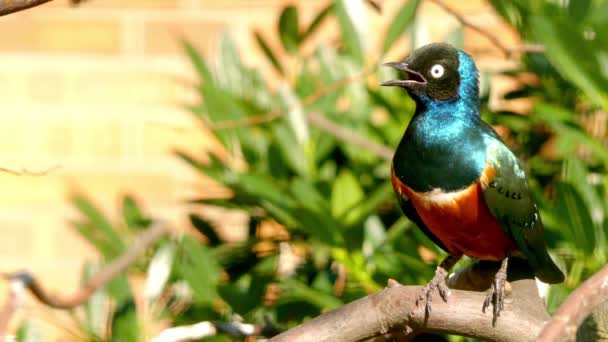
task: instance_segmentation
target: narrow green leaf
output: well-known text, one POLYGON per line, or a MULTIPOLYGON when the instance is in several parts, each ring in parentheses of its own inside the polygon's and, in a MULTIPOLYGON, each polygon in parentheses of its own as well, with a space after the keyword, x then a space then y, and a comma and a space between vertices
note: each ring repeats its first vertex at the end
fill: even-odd
POLYGON ((144 215, 141 211, 135 200, 132 196, 126 195, 122 200, 122 209, 123 219, 129 229, 138 230, 145 229, 152 221, 144 215))
POLYGON ((362 65, 364 63, 365 59, 363 48, 362 38, 357 30, 357 26, 356 20, 360 20, 360 18, 351 17, 347 8, 349 6, 354 6, 353 3, 361 0, 334 0, 335 10, 341 30, 347 53, 358 65, 362 65))
POLYGON ((112 324, 111 328, 112 334, 110 341, 122 342, 123 341, 140 341, 140 328, 135 305, 133 301, 119 305, 116 310, 112 319, 112 324))
POLYGON ((281 41, 286 51, 292 53, 297 51, 299 43, 300 36, 299 35, 299 27, 298 12, 296 6, 287 6, 282 10, 279 20, 279 33, 281 41))
POLYGON ((392 45, 399 37, 410 25, 415 17, 420 0, 408 0, 401 8, 393 19, 390 25, 386 35, 383 47, 382 52, 385 53, 389 50, 392 45))
POLYGON ((200 303, 211 304, 217 296, 217 286, 219 282, 221 269, 215 257, 208 247, 188 236, 184 236, 181 241, 179 254, 176 267, 183 278, 189 284, 193 291, 195 300, 200 303))
POLYGON ((531 22, 532 27, 539 41, 543 42, 546 48, 546 55, 549 60, 562 75, 582 89, 590 100, 597 105, 608 108, 608 96, 605 90, 608 86, 608 80, 602 78, 601 69, 597 59, 596 52, 590 41, 584 39, 580 28, 572 27, 569 22, 565 22, 561 21, 557 18, 550 18, 541 15, 532 17, 531 22))
POLYGON ((364 193, 357 179, 350 170, 344 170, 339 173, 332 187, 331 200, 331 208, 332 216, 341 220, 346 223, 355 221, 358 214, 352 211, 355 206, 364 199, 364 193))
POLYGON ((221 241, 215 230, 211 224, 204 218, 199 215, 194 214, 190 214, 189 217, 191 223, 195 229, 205 236, 208 240, 210 246, 215 246, 220 245, 221 241))
POLYGON ((558 183, 557 192, 557 211, 561 216, 563 224, 562 232, 569 236, 568 240, 574 242, 577 248, 587 255, 592 255, 595 245, 594 240, 595 234, 594 227, 590 212, 583 199, 572 185, 565 183, 558 183))
POLYGON ((268 59, 279 74, 284 75, 283 67, 281 65, 277 58, 272 51, 272 50, 263 37, 260 32, 256 31, 254 33, 256 40, 256 41, 264 54, 268 59))
POLYGON ((201 79, 206 82, 213 82, 212 76, 210 71, 206 63, 203 58, 195 47, 191 43, 186 40, 182 40, 182 44, 190 60, 198 74, 201 79))
MULTIPOLYGON (((107 297, 105 289, 101 288, 94 293, 84 305, 86 329, 88 333, 95 337, 102 336, 105 328, 105 321, 107 313, 107 307, 106 303, 107 297)), ((90 263, 85 263, 83 272, 82 273, 82 283, 86 282, 92 277, 93 277, 100 267, 90 263)))
POLYGON ((125 243, 109 221, 98 209, 94 207, 90 201, 83 197, 78 196, 73 199, 73 202, 83 215, 85 215, 92 225, 93 226, 87 226, 94 230, 98 230, 98 233, 92 232, 94 234, 101 234, 100 238, 106 240, 114 248, 106 250, 108 252, 113 251, 109 254, 104 256, 109 259, 110 259, 122 253, 125 248, 125 243))
POLYGON ((150 301, 155 300, 160 297, 172 271, 173 267, 176 248, 174 241, 169 241, 160 246, 152 258, 148 266, 144 290, 145 298, 150 301))
POLYGON ((327 16, 332 12, 335 4, 331 3, 321 10, 313 20, 306 31, 302 34, 300 38, 300 42, 304 42, 313 34, 324 21, 327 16))
POLYGON ((284 290, 280 298, 280 303, 285 303, 295 301, 302 301, 307 302, 321 309, 332 310, 344 305, 342 301, 334 296, 318 290, 311 288, 297 280, 293 279, 286 279, 281 282, 281 286, 284 290))

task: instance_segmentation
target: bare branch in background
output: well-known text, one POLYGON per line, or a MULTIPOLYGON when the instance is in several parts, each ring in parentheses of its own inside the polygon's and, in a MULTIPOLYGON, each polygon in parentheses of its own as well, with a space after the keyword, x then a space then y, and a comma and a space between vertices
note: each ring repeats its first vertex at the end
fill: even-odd
POLYGON ((7 173, 16 176, 44 176, 56 170, 61 168, 60 164, 49 168, 45 170, 37 171, 33 171, 23 168, 19 170, 12 169, 8 168, 0 167, 0 173, 7 173))
POLYGON ((27 9, 41 5, 48 2, 53 0, 0 0, 0 16, 2 16, 10 14, 27 9))
POLYGON ((167 225, 160 222, 155 222, 151 227, 146 230, 131 244, 126 252, 98 272, 76 293, 68 297, 64 297, 52 294, 45 290, 35 278, 28 272, 24 271, 6 275, 11 282, 17 281, 22 283, 24 287, 30 291, 40 302, 50 307, 58 309, 72 309, 85 303, 97 290, 105 285, 118 275, 123 273, 128 267, 135 263, 154 242, 169 232, 167 225))
POLYGON ((551 320, 545 327, 540 336, 539 341, 543 342, 558 341, 574 341, 576 335, 577 329, 588 315, 599 305, 608 299, 608 264, 597 273, 587 280, 570 295, 562 304, 551 320))
POLYGON ((508 47, 504 45, 498 37, 469 21, 463 16, 440 0, 428 0, 441 8, 445 11, 450 14, 463 25, 477 32, 485 37, 494 45, 508 58, 512 58, 514 53, 541 53, 545 51, 544 46, 536 44, 525 44, 513 47, 508 47))
MULTIPOLYGON (((251 126, 265 123, 273 121, 284 115, 282 111, 275 110, 264 114, 252 116, 240 119, 230 120, 225 120, 209 123, 208 124, 211 129, 214 130, 230 129, 245 126, 251 126)), ((313 103, 322 97, 338 90, 344 87, 368 76, 375 70, 371 68, 353 76, 345 78, 327 86, 319 86, 315 92, 302 100, 301 104, 305 106, 313 103)))
POLYGON ((307 116, 308 120, 311 124, 313 126, 333 136, 337 139, 365 149, 388 161, 392 160, 393 154, 393 149, 385 145, 376 142, 361 135, 349 128, 347 128, 335 123, 316 112, 310 112, 307 116))

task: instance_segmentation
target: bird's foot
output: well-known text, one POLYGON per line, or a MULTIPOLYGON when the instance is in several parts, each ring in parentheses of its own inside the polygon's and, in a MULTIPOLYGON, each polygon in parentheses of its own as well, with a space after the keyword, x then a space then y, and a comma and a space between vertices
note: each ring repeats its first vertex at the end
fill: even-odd
POLYGON ((427 315, 431 313, 432 309, 432 303, 433 293, 436 288, 443 300, 447 303, 448 299, 449 291, 446 281, 446 276, 448 275, 448 271, 443 268, 439 266, 436 271, 435 275, 431 281, 426 285, 422 289, 418 295, 416 302, 417 308, 421 302, 426 301, 425 310, 427 315))
POLYGON ((493 325, 495 324, 497 319, 501 312, 504 308, 505 288, 507 275, 507 268, 508 260, 506 257, 502 262, 500 269, 497 272, 484 302, 481 310, 485 313, 486 308, 488 308, 492 303, 493 307, 493 325))

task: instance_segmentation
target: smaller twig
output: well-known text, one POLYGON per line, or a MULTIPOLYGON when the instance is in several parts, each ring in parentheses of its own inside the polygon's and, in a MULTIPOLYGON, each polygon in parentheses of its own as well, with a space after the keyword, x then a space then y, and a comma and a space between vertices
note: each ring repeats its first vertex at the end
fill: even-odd
POLYGON ((0 167, 0 172, 3 173, 7 173, 16 176, 44 176, 50 173, 51 172, 61 168, 61 165, 56 165, 54 166, 49 168, 45 170, 37 171, 32 171, 25 168, 20 169, 22 170, 17 170, 8 168, 0 167))
POLYGON ((98 290, 124 271, 135 262, 151 245, 168 232, 168 228, 164 223, 156 222, 141 234, 134 243, 133 242, 127 251, 97 273, 76 293, 68 297, 61 297, 48 293, 29 272, 24 271, 6 275, 12 281, 19 281, 42 303, 50 307, 58 309, 71 309, 83 304, 98 290))
POLYGON ((393 150, 387 146, 368 139, 358 134, 354 131, 345 127, 339 125, 326 118, 320 114, 315 112, 310 112, 308 115, 308 119, 311 124, 317 128, 330 134, 339 140, 364 148, 384 159, 389 161, 392 160, 393 154, 393 150))
POLYGON ((12 280, 9 284, 9 289, 6 302, 0 312, 0 339, 6 339, 8 331, 8 327, 11 319, 17 309, 21 306, 23 294, 24 285, 22 281, 18 280, 12 280))
POLYGON ((174 342, 196 340, 216 335, 222 333, 230 335, 234 337, 259 336, 271 337, 278 333, 273 329, 271 329, 257 325, 237 322, 227 322, 205 321, 191 325, 168 328, 164 330, 150 341, 155 342, 174 342))
POLYGON ((544 46, 535 44, 525 44, 514 47, 508 47, 504 45, 498 37, 478 26, 472 23, 456 11, 440 0, 428 0, 435 4, 451 15, 464 26, 468 27, 473 30, 484 36, 504 54, 508 58, 512 58, 514 53, 523 53, 534 52, 541 53, 545 51, 544 46))
POLYGON ((53 0, 0 0, 0 16, 2 16, 10 14, 27 9, 46 3, 53 0))
POLYGON ((541 332, 538 341, 544 342, 555 341, 574 341, 577 329, 583 321, 593 310, 597 306, 608 299, 608 265, 607 265, 577 288, 562 304, 553 317, 541 332))

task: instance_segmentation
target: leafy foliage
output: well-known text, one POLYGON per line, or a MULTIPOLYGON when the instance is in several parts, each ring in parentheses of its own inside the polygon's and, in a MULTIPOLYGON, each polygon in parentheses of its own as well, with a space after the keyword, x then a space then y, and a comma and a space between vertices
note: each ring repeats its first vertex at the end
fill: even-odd
MULTIPOLYGON (((146 305, 156 308, 156 315, 178 325, 207 320, 234 320, 236 316, 248 322, 286 328, 384 287, 388 278, 411 284, 427 282, 433 274, 433 266, 443 253, 402 215, 393 196, 389 180, 390 164, 378 156, 324 132, 306 118, 313 111, 369 140, 395 147, 415 106, 399 89, 379 89, 377 81, 359 80, 367 63, 381 80, 391 77, 391 70, 373 69, 378 61, 369 61, 363 31, 354 16, 358 9, 354 1, 334 0, 309 23, 301 22, 297 6, 285 7, 279 16, 276 40, 280 41, 285 53, 271 49, 266 37, 254 32, 260 51, 284 82, 275 90, 259 71, 244 64, 229 36, 223 36, 215 55, 204 58, 186 41, 183 47, 200 80, 198 88, 202 101, 190 110, 212 129, 230 157, 208 156, 209 162, 200 162, 197 157, 178 152, 178 158, 233 191, 231 199, 193 198, 192 202, 248 212, 248 238, 236 243, 222 241, 215 225, 192 213, 189 220, 204 239, 187 236, 161 241, 133 272, 148 270, 146 282, 150 284, 146 305), (303 46, 314 34, 323 33, 323 22, 333 19, 340 25, 341 38, 336 46, 323 42, 314 47, 313 53, 302 53, 303 46)), ((584 123, 608 110, 607 28, 604 24, 608 1, 533 2, 515 1, 491 1, 498 13, 518 30, 525 41, 545 43, 546 53, 523 55, 520 69, 504 73, 510 77, 532 72, 541 81, 527 84, 506 98, 535 98, 536 104, 529 115, 489 111, 486 96, 482 101, 484 120, 508 129, 507 140, 524 162, 547 229, 547 240, 554 256, 567 272, 566 283, 552 287, 548 305, 553 310, 573 288, 608 261, 606 242, 608 233, 608 154, 605 137, 591 135, 584 123)), ((125 251, 131 238, 151 221, 128 196, 122 204, 123 222, 113 223, 83 198, 74 200, 85 218, 73 225, 109 261, 125 251)), ((85 330, 96 339, 112 338, 100 322, 109 321, 115 334, 140 338, 131 286, 126 275, 119 277, 87 305, 85 330), (117 304, 112 312, 101 304, 105 299, 117 304)), ((420 0, 406 0, 386 30, 381 52, 389 51, 414 20, 420 0)))

